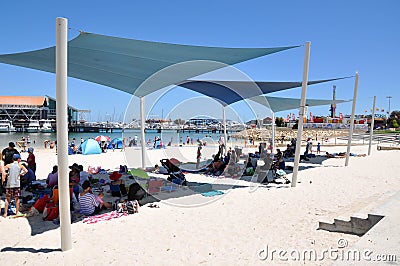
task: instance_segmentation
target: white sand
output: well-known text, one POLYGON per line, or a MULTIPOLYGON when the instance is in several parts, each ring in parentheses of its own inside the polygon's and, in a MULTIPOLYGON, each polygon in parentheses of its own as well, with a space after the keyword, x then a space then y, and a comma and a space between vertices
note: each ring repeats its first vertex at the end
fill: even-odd
MULTIPOLYGON (((141 207, 139 214, 87 225, 81 222, 72 224, 73 249, 66 252, 57 251, 60 247, 60 230, 50 222, 43 222, 38 219, 0 219, 0 265, 40 265, 108 265, 131 264, 164 265, 200 264, 213 265, 245 265, 264 264, 270 260, 262 261, 257 258, 257 252, 266 245, 271 249, 299 250, 310 249, 322 250, 331 247, 337 248, 337 241, 341 238, 347 239, 350 247, 360 238, 356 236, 317 230, 319 221, 333 221, 333 218, 346 217, 358 213, 365 215, 373 208, 399 190, 400 151, 377 151, 374 145, 371 157, 350 158, 350 166, 344 167, 344 159, 328 159, 319 164, 300 164, 311 167, 299 172, 299 183, 295 189, 288 186, 261 187, 255 188, 253 184, 243 181, 238 182, 231 179, 215 179, 199 175, 187 174, 188 180, 207 182, 211 182, 216 189, 220 183, 242 185, 246 187, 225 190, 225 195, 211 198, 206 198, 198 194, 175 198, 173 191, 169 198, 158 203, 160 208, 141 207), (43 228, 43 233, 31 236, 31 227, 43 228)), ((113 169, 124 163, 127 157, 130 168, 140 166, 140 150, 131 149, 125 153, 117 151, 104 154, 87 156, 77 155, 69 156, 69 164, 76 162, 84 165, 84 167, 101 165, 104 169, 113 169)), ((194 147, 180 149, 180 155, 173 147, 168 151, 149 151, 149 165, 153 165, 163 158, 181 156, 189 161, 194 161, 196 152, 194 147)), ((36 154, 38 165, 38 177, 44 178, 56 162, 55 150, 37 150, 36 154)), ((355 153, 367 153, 368 146, 354 146, 351 151, 355 153)), ((346 151, 346 146, 322 148, 331 152, 346 151)), ((326 260, 318 264, 328 264, 332 261, 326 260)), ((275 257, 274 263, 284 263, 275 257)))

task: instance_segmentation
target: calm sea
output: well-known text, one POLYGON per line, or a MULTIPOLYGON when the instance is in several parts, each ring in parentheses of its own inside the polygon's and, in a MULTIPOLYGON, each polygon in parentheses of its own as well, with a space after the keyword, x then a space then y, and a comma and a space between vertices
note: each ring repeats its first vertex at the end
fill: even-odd
MULTIPOLYGON (((192 133, 187 133, 187 132, 178 134, 176 130, 166 130, 161 133, 150 132, 146 133, 146 140, 150 140, 153 141, 155 137, 160 137, 166 146, 171 140, 173 145, 178 143, 182 136, 182 141, 185 141, 187 136, 193 139, 195 144, 198 138, 208 143, 217 142, 219 138, 220 134, 192 133)), ((43 142, 46 140, 56 141, 56 133, 30 133, 12 132, 10 133, 0 133, 0 149, 7 147, 9 142, 11 141, 15 142, 19 141, 24 137, 29 137, 31 141, 31 147, 38 148, 44 148, 43 142)), ((88 138, 94 138, 99 135, 109 136, 111 139, 118 138, 127 138, 131 137, 133 139, 136 134, 139 140, 141 139, 140 130, 125 130, 123 134, 120 130, 120 132, 106 133, 69 133, 69 141, 70 143, 74 137, 76 139, 76 143, 80 143, 81 138, 85 139, 88 138)))

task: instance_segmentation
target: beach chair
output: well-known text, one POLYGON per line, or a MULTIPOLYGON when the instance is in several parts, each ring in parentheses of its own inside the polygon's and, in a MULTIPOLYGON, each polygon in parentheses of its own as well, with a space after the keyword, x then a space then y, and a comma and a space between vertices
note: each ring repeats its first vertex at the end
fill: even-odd
POLYGON ((151 179, 148 181, 147 192, 150 194, 155 194, 161 192, 161 188, 163 187, 163 180, 155 180, 151 179))

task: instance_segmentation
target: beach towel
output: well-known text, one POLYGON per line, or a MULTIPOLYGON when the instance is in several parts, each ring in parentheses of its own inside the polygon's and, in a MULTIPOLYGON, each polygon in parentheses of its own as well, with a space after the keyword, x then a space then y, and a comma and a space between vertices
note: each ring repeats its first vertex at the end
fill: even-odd
POLYGON ((212 190, 214 191, 210 191, 202 193, 201 194, 201 195, 207 197, 211 197, 224 194, 224 192, 217 190, 212 190))
POLYGON ((150 178, 146 172, 143 170, 138 168, 136 169, 132 169, 127 172, 129 174, 134 177, 142 178, 143 179, 148 179, 150 178))
POLYGON ((198 193, 202 193, 212 191, 213 189, 212 190, 212 185, 210 184, 197 184, 193 186, 189 186, 190 189, 198 193))
POLYGON ((176 186, 172 185, 167 185, 169 186, 165 186, 161 187, 161 191, 173 192, 177 190, 178 188, 176 186))
POLYGON ((107 221, 112 219, 119 218, 123 216, 127 216, 129 214, 127 213, 118 213, 115 211, 111 211, 113 212, 101 214, 93 216, 88 217, 83 220, 83 223, 92 224, 96 223, 100 221, 107 221))

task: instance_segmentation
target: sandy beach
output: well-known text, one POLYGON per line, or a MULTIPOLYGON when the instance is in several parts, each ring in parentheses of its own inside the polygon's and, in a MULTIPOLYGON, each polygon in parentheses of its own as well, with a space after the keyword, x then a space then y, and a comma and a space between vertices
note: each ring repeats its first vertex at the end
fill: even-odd
MULTIPOLYGON (((361 236, 317 230, 319 221, 331 221, 335 218, 357 215, 365 216, 399 191, 400 151, 377 151, 375 144, 369 157, 351 157, 349 167, 344 167, 345 159, 318 157, 306 163, 301 163, 297 187, 293 188, 288 185, 259 185, 249 182, 227 178, 214 178, 196 174, 185 174, 188 181, 209 183, 216 189, 223 191, 223 195, 208 197, 186 191, 168 193, 158 204, 159 208, 149 208, 147 204, 141 207, 139 213, 93 224, 87 224, 80 221, 72 224, 73 250, 60 252, 60 228, 51 222, 42 221, 39 217, 11 219, 0 218, 0 265, 36 265, 42 263, 49 265, 117 265, 122 264, 161 265, 192 265, 196 264, 211 265, 249 265, 270 263, 279 264, 289 263, 277 257, 260 260, 260 250, 265 249, 303 250, 310 249, 321 251, 329 247, 337 248, 339 239, 345 239, 349 248, 357 244, 361 236)), ((85 166, 98 166, 112 170, 119 168, 119 164, 126 164, 130 167, 137 167, 141 165, 139 148, 131 148, 123 152, 118 150, 96 155, 69 155, 69 165, 76 162, 85 166)), ((161 159, 174 157, 188 161, 195 161, 195 147, 172 147, 165 150, 147 150, 147 165, 154 165, 161 159)), ((38 179, 44 179, 57 161, 55 150, 37 148, 35 152, 38 166, 38 179)), ((347 147, 328 145, 321 149, 331 152, 345 151, 347 147)), ((367 153, 368 145, 352 146, 352 153, 367 153)), ((288 261, 294 264, 315 264, 315 261, 288 261)), ((316 264, 329 265, 334 261, 326 259, 316 264)), ((400 255, 398 250, 386 250, 392 254, 400 255)), ((246 148, 244 152, 252 152, 256 148, 246 148)))

